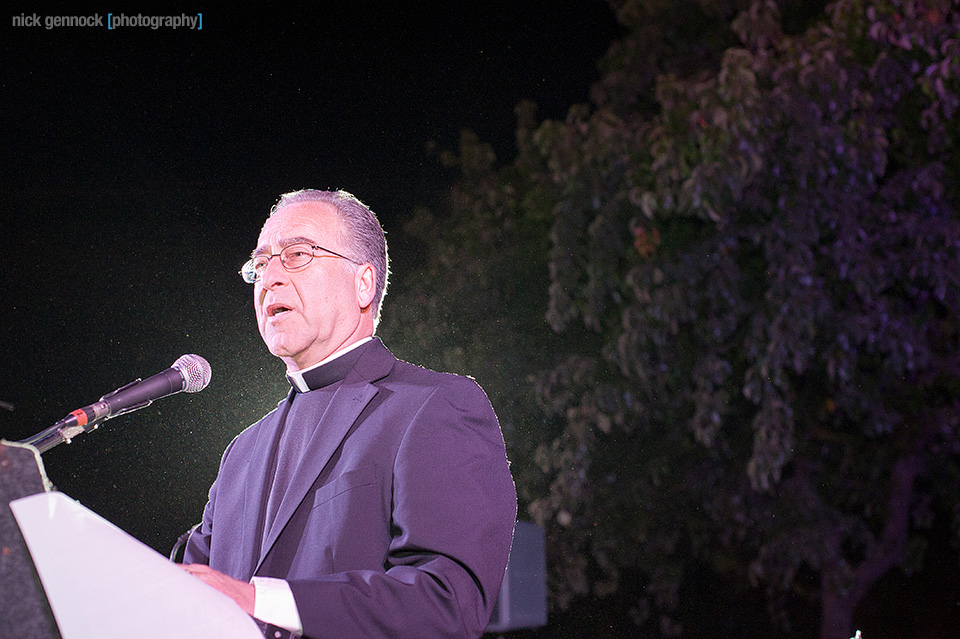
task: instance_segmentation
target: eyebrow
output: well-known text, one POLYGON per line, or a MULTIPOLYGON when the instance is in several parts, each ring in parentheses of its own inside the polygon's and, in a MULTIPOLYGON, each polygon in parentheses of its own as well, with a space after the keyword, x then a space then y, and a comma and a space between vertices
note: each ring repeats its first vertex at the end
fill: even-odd
MULTIPOLYGON (((277 241, 279 245, 282 249, 295 244, 307 244, 313 246, 317 245, 313 239, 302 236, 295 236, 297 237, 283 238, 277 241)), ((262 245, 256 249, 251 253, 251 257, 256 257, 260 255, 268 255, 272 253, 269 245, 262 245)))

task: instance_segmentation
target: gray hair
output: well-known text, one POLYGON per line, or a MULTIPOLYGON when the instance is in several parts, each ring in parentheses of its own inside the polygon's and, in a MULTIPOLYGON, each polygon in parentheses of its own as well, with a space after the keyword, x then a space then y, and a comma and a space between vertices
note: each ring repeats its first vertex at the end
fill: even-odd
POLYGON ((337 212, 342 232, 339 238, 348 258, 361 264, 368 263, 374 267, 376 275, 376 287, 373 301, 375 326, 379 321, 382 302, 387 290, 389 270, 389 261, 385 233, 374 212, 351 193, 342 190, 330 191, 305 189, 283 194, 270 211, 271 216, 288 205, 304 202, 320 202, 332 205, 337 212))

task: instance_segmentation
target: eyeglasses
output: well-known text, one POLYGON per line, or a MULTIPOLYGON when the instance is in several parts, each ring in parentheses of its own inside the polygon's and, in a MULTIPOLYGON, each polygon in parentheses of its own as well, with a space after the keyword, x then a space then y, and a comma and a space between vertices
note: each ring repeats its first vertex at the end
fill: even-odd
POLYGON ((293 244, 283 248, 278 254, 262 254, 254 257, 245 263, 239 272, 244 281, 250 284, 257 283, 273 257, 279 257, 282 266, 288 272, 299 271, 307 267, 315 257, 334 257, 344 259, 357 265, 355 260, 320 246, 307 244, 293 244), (313 252, 317 250, 324 251, 329 254, 318 255, 313 252))

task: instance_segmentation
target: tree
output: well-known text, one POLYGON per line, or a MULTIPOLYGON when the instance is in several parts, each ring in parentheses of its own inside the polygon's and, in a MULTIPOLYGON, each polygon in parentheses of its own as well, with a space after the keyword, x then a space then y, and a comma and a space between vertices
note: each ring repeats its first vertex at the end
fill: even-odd
POLYGON ((960 102, 960 8, 957 1, 837 0, 821 14, 800 12, 798 3, 691 1, 683 6, 712 27, 675 26, 675 2, 620 0, 612 5, 629 33, 611 47, 589 105, 574 106, 566 120, 535 123, 530 106, 521 105, 517 158, 499 170, 488 148, 467 134, 455 160, 462 173, 444 218, 421 212, 408 226, 432 249, 422 271, 390 294, 416 301, 409 314, 384 323, 422 362, 474 373, 488 389, 507 429, 522 506, 548 530, 553 603, 616 592, 626 575, 640 575, 645 589, 631 611, 636 622, 669 637, 685 633, 677 608, 684 579, 699 564, 764 589, 774 621, 789 629, 794 608, 812 598, 821 611, 821 637, 851 637, 856 607, 884 573, 919 568, 931 522, 959 514, 960 248, 958 125, 960 102))
MULTIPOLYGON (((605 105, 541 126, 535 137, 558 194, 553 234, 549 320, 558 332, 578 321, 604 338, 600 352, 572 357, 540 386, 546 409, 567 421, 562 436, 541 449, 543 469, 554 477, 550 494, 532 505, 535 513, 560 529, 562 583, 583 584, 591 568, 601 571, 592 591, 607 592, 624 566, 640 567, 648 575, 653 602, 668 610, 675 601, 686 555, 736 567, 744 552, 751 554, 750 577, 767 588, 773 612, 782 624, 801 569, 817 573, 822 637, 850 637, 855 607, 885 572, 920 560, 923 538, 912 534, 930 523, 933 502, 949 514, 957 508, 958 386, 960 235, 956 117, 960 71, 958 3, 837 2, 829 6, 828 20, 793 37, 783 33, 776 4, 757 1, 733 23, 744 44, 725 51, 720 71, 691 77, 664 76, 657 82, 658 115, 632 119, 605 105), (620 491, 640 497, 631 510, 614 496, 620 491), (663 502, 688 506, 673 515, 663 502)), ((679 632, 666 616, 661 626, 679 632)))

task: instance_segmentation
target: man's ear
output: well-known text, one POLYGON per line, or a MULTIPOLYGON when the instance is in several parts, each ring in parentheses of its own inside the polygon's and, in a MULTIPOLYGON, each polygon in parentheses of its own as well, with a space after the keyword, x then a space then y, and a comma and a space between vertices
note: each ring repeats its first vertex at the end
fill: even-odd
POLYGON ((361 309, 367 309, 372 303, 375 295, 376 287, 376 275, 375 268, 370 264, 364 264, 357 269, 355 279, 358 302, 361 309))

